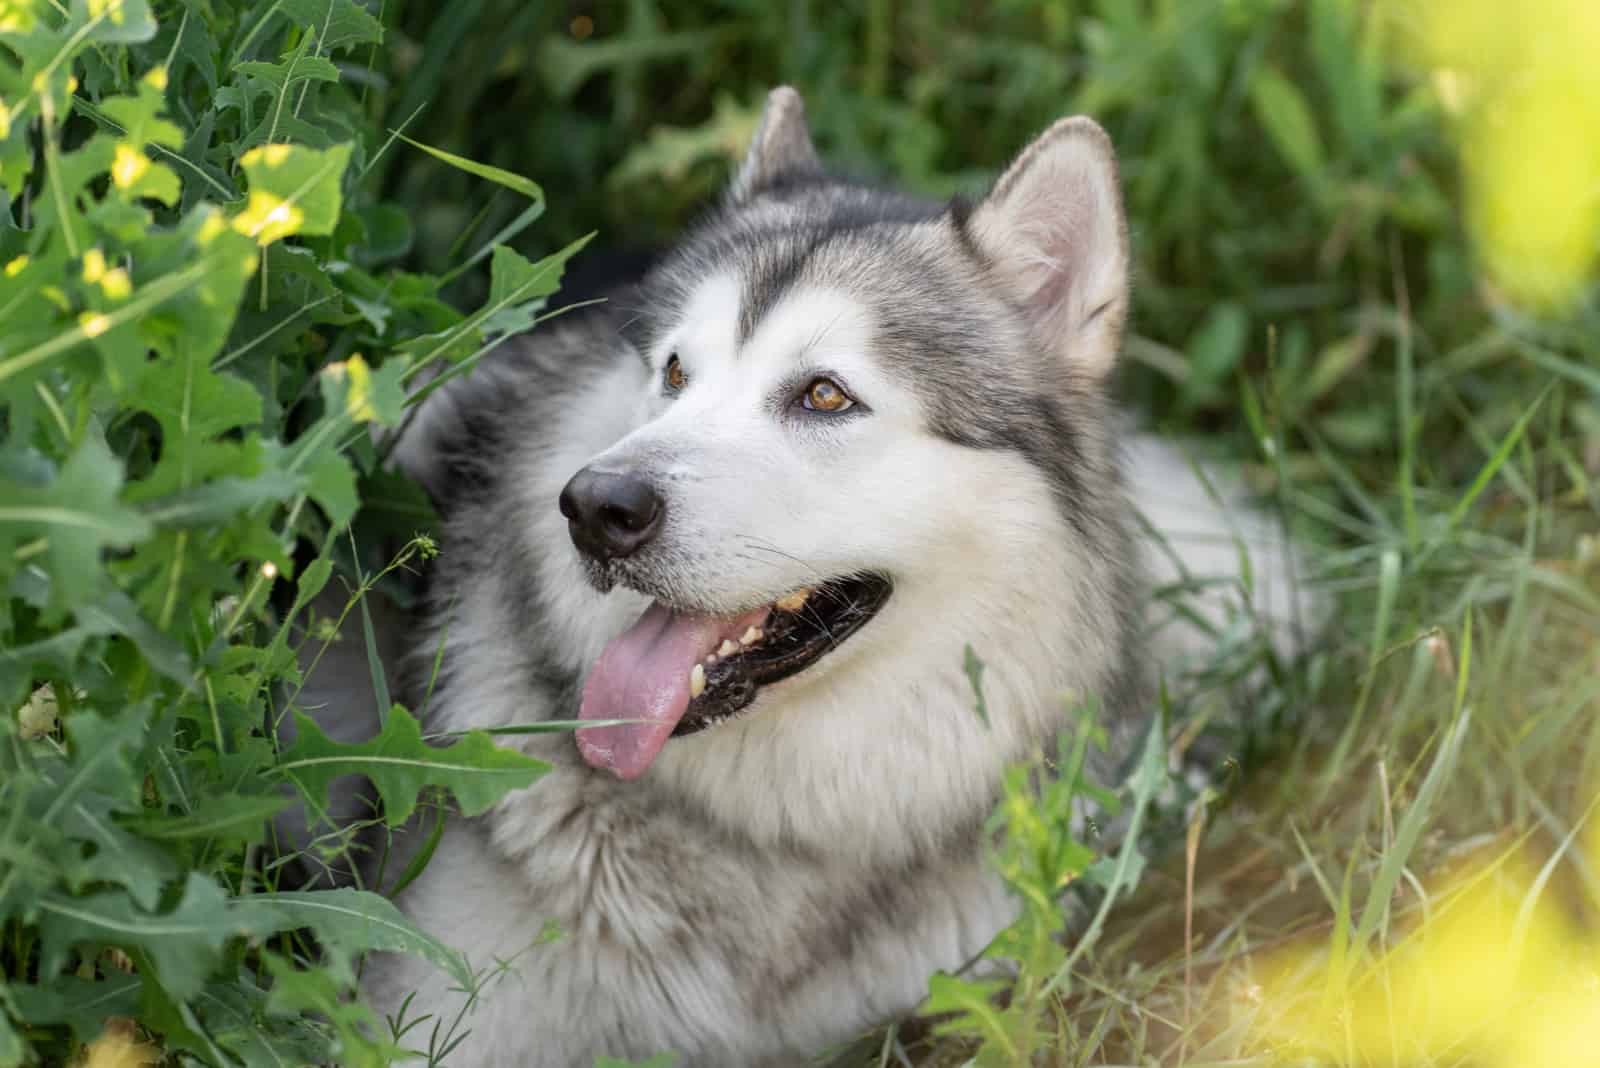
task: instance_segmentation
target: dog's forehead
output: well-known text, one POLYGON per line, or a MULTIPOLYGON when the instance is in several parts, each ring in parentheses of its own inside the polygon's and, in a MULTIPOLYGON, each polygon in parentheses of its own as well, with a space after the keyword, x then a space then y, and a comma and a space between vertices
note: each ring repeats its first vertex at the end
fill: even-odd
POLYGON ((741 289, 736 272, 725 270, 711 274, 689 287, 675 323, 665 338, 670 348, 682 351, 696 359, 732 357, 738 345, 737 331, 741 289))
MULTIPOLYGON (((940 351, 954 357, 949 332, 966 333, 974 302, 976 267, 946 227, 923 223, 888 225, 850 231, 787 226, 711 236, 678 258, 660 285, 654 348, 661 358, 676 345, 700 359, 772 357, 779 348, 791 359, 826 342, 848 341, 865 356, 879 354, 892 364, 898 356, 923 360, 940 351)), ((954 350, 968 352, 971 346, 957 344, 954 350)))
POLYGON ((772 236, 743 250, 736 260, 741 282, 740 339, 753 337, 765 318, 784 305, 808 298, 808 291, 821 290, 853 299, 873 319, 891 321, 902 317, 926 296, 949 295, 949 282, 969 274, 971 266, 949 228, 936 222, 892 223, 845 229, 818 227, 772 236))
POLYGON ((881 333, 871 303, 845 286, 798 280, 764 305, 757 316, 750 313, 748 283, 736 270, 725 269, 688 286, 679 309, 657 340, 655 359, 662 360, 675 353, 699 374, 720 366, 742 368, 741 374, 754 373, 761 377, 780 376, 800 365, 841 369, 840 364, 860 370, 871 364, 875 338, 881 333))

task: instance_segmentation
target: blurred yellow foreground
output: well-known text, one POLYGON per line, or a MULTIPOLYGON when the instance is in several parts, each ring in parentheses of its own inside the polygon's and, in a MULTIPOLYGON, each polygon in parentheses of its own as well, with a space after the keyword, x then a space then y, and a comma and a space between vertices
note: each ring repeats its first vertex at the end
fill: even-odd
POLYGON ((1429 71, 1442 98, 1458 120, 1468 198, 1467 217, 1491 278, 1512 300, 1540 311, 1558 311, 1575 300, 1595 267, 1600 239, 1600 0, 1389 0, 1381 5, 1398 32, 1408 57, 1429 71))
POLYGON ((1327 946, 1287 951, 1255 964, 1240 1003, 1256 1051, 1275 1060, 1362 1066, 1423 1066, 1469 1064, 1483 1068, 1575 1068, 1600 1064, 1600 823, 1599 796, 1584 815, 1588 829, 1580 856, 1539 857, 1521 844, 1428 889, 1422 901, 1411 891, 1400 904, 1421 918, 1400 928, 1390 947, 1358 963, 1339 936, 1327 946))

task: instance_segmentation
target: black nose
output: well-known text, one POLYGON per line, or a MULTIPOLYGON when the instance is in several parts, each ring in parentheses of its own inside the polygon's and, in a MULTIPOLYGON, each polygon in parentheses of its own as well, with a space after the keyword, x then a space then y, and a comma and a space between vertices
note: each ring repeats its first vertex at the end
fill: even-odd
POLYGON ((580 551, 601 561, 628 556, 646 544, 659 530, 665 509, 665 503, 648 480, 633 474, 605 472, 584 468, 568 482, 559 497, 560 512, 569 520, 570 537, 580 551))

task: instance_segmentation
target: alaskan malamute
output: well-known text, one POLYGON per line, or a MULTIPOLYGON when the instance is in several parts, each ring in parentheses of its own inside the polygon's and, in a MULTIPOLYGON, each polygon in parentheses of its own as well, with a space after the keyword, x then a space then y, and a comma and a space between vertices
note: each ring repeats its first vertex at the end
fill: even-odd
MULTIPOLYGON (((673 1050, 685 1066, 787 1064, 919 1005, 930 974, 971 959, 1013 916, 1013 903, 983 862, 983 829, 1006 767, 1050 747, 1075 700, 1094 696, 1115 738, 1148 723, 1152 678, 1192 648, 1197 630, 1152 641, 1145 589, 1178 573, 1231 573, 1240 543, 1252 547, 1256 619, 1288 618, 1289 558, 1262 520, 1219 500, 1172 447, 1132 433, 1110 394, 1129 297, 1128 240, 1111 142, 1089 118, 1062 119, 1026 148, 984 198, 933 203, 832 178, 815 156, 798 94, 777 89, 725 202, 637 284, 601 307, 506 343, 472 373, 429 397, 395 454, 438 502, 445 529, 412 645, 425 667, 444 649, 427 725, 442 732, 567 718, 594 722, 573 733, 525 735, 516 743, 556 769, 480 818, 454 821, 400 907, 494 976, 461 1022, 470 1033, 447 1062, 468 1068, 582 1065, 673 1050), (983 662, 987 716, 980 719, 963 659, 968 645, 983 662), (1149 553, 1137 510, 1181 553, 1149 553)), ((463 996, 426 963, 395 956, 369 964, 366 989, 380 1010, 455 1018, 463 996)), ((323 686, 324 716, 355 716, 323 686)))

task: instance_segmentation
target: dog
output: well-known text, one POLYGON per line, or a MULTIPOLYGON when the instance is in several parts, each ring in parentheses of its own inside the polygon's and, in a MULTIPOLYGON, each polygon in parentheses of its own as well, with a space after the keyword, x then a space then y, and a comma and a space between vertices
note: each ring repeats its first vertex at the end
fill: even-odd
MULTIPOLYGON (((381 1012, 460 1021, 448 1064, 555 1068, 671 1052, 692 1066, 788 1065, 919 1006, 931 974, 967 963, 1015 916, 1015 904, 985 861, 985 828, 1007 767, 1050 751, 1077 701, 1094 699, 1117 756, 1150 724, 1153 679, 1205 649, 1207 628, 1180 621, 1152 639, 1151 588, 1190 575, 1237 576, 1240 547, 1252 552, 1248 597, 1226 583, 1193 620, 1241 598, 1254 618, 1282 625, 1295 613, 1294 553, 1227 480, 1204 478, 1175 446, 1138 433, 1111 393, 1129 301, 1129 246, 1112 143, 1091 119, 1067 117, 1039 135, 981 198, 936 203, 835 178, 818 161, 796 91, 773 90, 748 154, 720 205, 642 278, 610 301, 508 342, 422 402, 393 456, 439 505, 442 547, 411 642, 414 662, 438 669, 427 704, 428 729, 442 732, 577 719, 575 731, 515 735, 515 746, 553 765, 547 776, 470 821, 452 817, 423 873, 397 897, 401 909, 492 977, 471 1000, 423 960, 380 954, 366 966, 364 992, 381 1012), (986 716, 977 715, 967 651, 982 660, 986 716), (1150 529, 1177 552, 1153 551, 1150 529)), ((343 682, 312 678, 305 700, 358 736, 367 668, 358 638, 343 682)))

